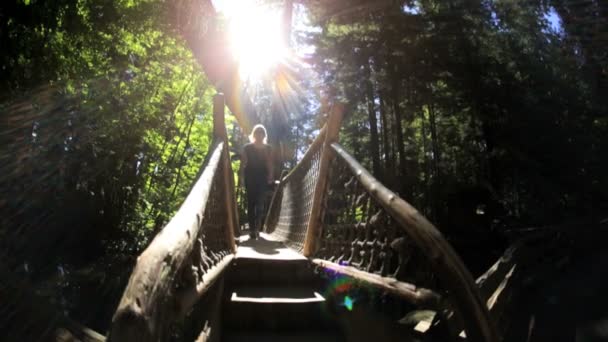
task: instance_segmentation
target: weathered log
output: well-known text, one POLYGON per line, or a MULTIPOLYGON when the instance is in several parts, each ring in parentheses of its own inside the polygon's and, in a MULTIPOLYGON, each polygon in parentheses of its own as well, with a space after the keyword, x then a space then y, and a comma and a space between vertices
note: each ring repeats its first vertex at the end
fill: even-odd
POLYGON ((567 246, 561 245, 564 241, 558 238, 563 233, 558 230, 542 230, 533 232, 528 236, 515 241, 495 263, 481 276, 477 280, 482 298, 486 303, 491 314, 497 324, 497 328, 501 334, 506 333, 516 321, 520 320, 518 314, 521 309, 519 301, 522 296, 524 288, 529 286, 560 268, 568 262, 570 256, 567 246))
POLYGON ((441 300, 441 296, 433 291, 425 288, 420 288, 413 284, 399 281, 393 278, 385 277, 359 270, 353 267, 341 265, 320 259, 313 259, 312 262, 318 266, 332 273, 340 274, 387 292, 405 300, 418 307, 434 309, 438 307, 441 300))
POLYGON ((193 287, 189 287, 185 289, 176 296, 179 298, 179 310, 177 310, 177 317, 184 317, 192 307, 221 277, 223 273, 230 265, 234 257, 234 254, 229 254, 222 259, 216 266, 203 275, 203 279, 193 287))
MULTIPOLYGON (((228 148, 224 148, 222 153, 223 167, 223 185, 225 204, 227 212, 228 225, 228 229, 226 229, 226 238, 230 246, 233 253, 236 253, 235 235, 236 227, 238 227, 238 216, 236 212, 236 201, 234 195, 234 183, 233 179, 234 175, 232 170, 228 148)), ((225 124, 225 115, 224 111, 225 103, 223 94, 219 93, 214 96, 213 103, 213 114, 214 136, 219 140, 223 141, 226 147, 228 145, 228 137, 225 124)))
MULTIPOLYGON (((168 224, 154 239, 148 248, 140 255, 117 310, 114 315, 108 339, 112 341, 160 341, 166 339, 170 325, 178 313, 187 311, 187 307, 195 301, 189 296, 182 296, 183 303, 177 304, 180 299, 174 293, 176 282, 186 266, 190 268, 194 246, 200 235, 201 225, 210 194, 214 178, 223 154, 224 142, 214 143, 211 155, 201 176, 180 208, 168 224)), ((213 279, 220 276, 227 263, 220 263, 214 273, 208 272, 213 279)), ((200 283, 196 285, 196 295, 200 297, 208 286, 200 283)))
POLYGON ((400 225, 427 257, 442 283, 449 291, 458 311, 464 319, 468 339, 474 341, 498 341, 498 336, 485 304, 482 300, 472 276, 456 253, 434 225, 430 222, 412 206, 380 183, 337 143, 333 143, 332 146, 336 152, 345 162, 356 176, 359 181, 366 189, 400 225))

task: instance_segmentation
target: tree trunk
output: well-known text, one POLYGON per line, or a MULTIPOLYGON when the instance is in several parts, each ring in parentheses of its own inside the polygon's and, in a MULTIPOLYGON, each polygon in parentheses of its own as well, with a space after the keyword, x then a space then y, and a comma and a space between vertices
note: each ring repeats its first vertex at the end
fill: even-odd
MULTIPOLYGON (((185 94, 190 88, 193 84, 195 74, 193 73, 189 81, 182 89, 178 98, 178 99, 173 108, 169 121, 174 121, 185 94)), ((161 152, 156 159, 162 161, 162 157, 166 148, 171 145, 168 143, 171 139, 169 133, 165 131, 165 138, 162 146, 160 150, 161 152)), ((152 173, 150 180, 145 187, 144 191, 150 190, 158 177, 155 173, 152 173)), ((159 172, 159 173, 163 173, 167 166, 172 160, 177 149, 177 146, 171 156, 159 172)), ((180 139, 177 145, 181 142, 181 136, 180 139)))
POLYGON ((383 94, 380 94, 380 110, 381 118, 382 138, 384 159, 385 157, 384 166, 384 170, 386 170, 384 180, 389 187, 389 189, 393 187, 395 182, 395 178, 391 171, 395 169, 394 158, 394 153, 393 153, 389 138, 391 136, 391 132, 388 120, 386 104, 383 94))
POLYGON ((433 170, 436 177, 439 177, 439 166, 441 158, 440 157, 440 153, 437 138, 436 118, 433 104, 432 103, 428 105, 429 113, 429 124, 431 136, 431 145, 433 156, 433 170))
MULTIPOLYGON (((400 107, 400 103, 399 94, 400 90, 399 81, 396 68, 392 62, 391 64, 391 80, 392 102, 395 119, 396 146, 398 154, 399 162, 398 169, 398 173, 399 179, 403 180, 403 177, 406 173, 406 164, 404 142, 402 123, 402 117, 400 107)), ((399 188, 401 188, 406 184, 399 184, 399 188)))
POLYGON ((437 220, 440 216, 439 191, 441 187, 440 162, 440 155, 437 136, 436 119, 434 107, 431 98, 431 103, 428 104, 429 120, 429 125, 431 136, 432 162, 433 177, 432 188, 432 205, 433 217, 437 220))
POLYGON ((379 153, 379 140, 378 133, 377 120, 375 108, 374 103, 374 92, 373 85, 371 79, 371 67, 368 63, 365 66, 366 75, 367 79, 366 84, 366 90, 368 110, 368 115, 370 127, 370 132, 371 136, 370 141, 370 151, 372 155, 372 167, 373 173, 377 178, 383 179, 381 174, 379 153))
POLYGON ((188 131, 185 144, 178 162, 179 167, 177 171, 176 180, 175 180, 171 194, 171 198, 175 198, 175 194, 180 181, 182 171, 184 162, 184 157, 190 143, 190 137, 192 129, 193 126, 196 120, 196 116, 193 116, 193 117, 189 125, 188 131))
POLYGON ((422 183, 424 187, 421 192, 424 194, 423 205, 423 212, 426 216, 430 216, 430 204, 429 195, 431 192, 430 183, 430 164, 427 157, 428 151, 429 150, 428 145, 427 134, 426 119, 423 111, 420 112, 421 120, 421 125, 422 149, 422 161, 423 165, 421 165, 423 172, 424 178, 422 183))

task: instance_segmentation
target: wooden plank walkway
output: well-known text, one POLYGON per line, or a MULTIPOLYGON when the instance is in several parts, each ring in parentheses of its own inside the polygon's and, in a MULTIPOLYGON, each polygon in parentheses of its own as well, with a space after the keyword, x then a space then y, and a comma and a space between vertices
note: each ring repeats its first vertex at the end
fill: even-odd
POLYGON ((337 324, 327 317, 326 299, 320 294, 310 261, 299 253, 285 246, 285 244, 264 233, 260 233, 260 238, 255 240, 246 235, 238 236, 238 245, 230 276, 227 278, 223 314, 223 342, 242 341, 282 341, 286 342, 315 341, 344 341, 337 324))
POLYGON ((237 252, 235 258, 237 259, 260 259, 282 261, 291 261, 300 260, 305 261, 307 258, 295 251, 285 246, 282 242, 275 239, 270 235, 264 233, 260 233, 260 238, 256 240, 250 239, 249 235, 243 235, 238 238, 238 243, 237 252))

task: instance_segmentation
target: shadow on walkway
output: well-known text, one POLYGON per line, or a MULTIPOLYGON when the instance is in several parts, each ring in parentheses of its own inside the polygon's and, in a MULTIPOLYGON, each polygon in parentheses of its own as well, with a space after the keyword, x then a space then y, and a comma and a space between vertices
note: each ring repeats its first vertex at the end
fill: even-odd
POLYGON ((240 247, 248 247, 254 250, 255 252, 263 254, 272 255, 280 253, 279 249, 286 248, 282 242, 270 240, 265 238, 261 235, 257 240, 251 239, 247 236, 242 236, 238 245, 240 247))

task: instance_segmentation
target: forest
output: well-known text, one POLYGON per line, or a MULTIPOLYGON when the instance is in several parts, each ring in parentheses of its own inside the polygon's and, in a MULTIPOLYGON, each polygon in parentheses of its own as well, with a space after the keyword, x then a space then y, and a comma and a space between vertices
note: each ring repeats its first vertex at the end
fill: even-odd
MULTIPOLYGON (((262 79, 236 79, 242 89, 235 91, 256 109, 226 115, 235 171, 238 167, 238 149, 246 140, 250 122, 266 124, 271 142, 281 147, 279 167, 287 171, 300 158, 325 121, 329 103, 339 101, 347 105, 339 140, 373 175, 423 213, 455 247, 474 274, 482 272, 501 254, 511 236, 534 228, 602 229, 608 222, 608 5, 599 0, 408 0, 400 1, 258 0, 257 4, 281 10, 287 1, 293 8, 287 43, 292 47, 291 57, 270 69, 262 79)), ((137 257, 174 214, 200 174, 212 137, 212 97, 218 92, 228 92, 231 86, 200 60, 206 48, 221 56, 226 48, 216 44, 194 44, 179 16, 193 7, 200 22, 215 21, 219 34, 226 34, 228 20, 223 17, 217 0, 6 0, 0 6, 0 273, 25 281, 44 305, 55 307, 94 330, 105 333, 137 257)))

